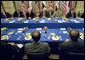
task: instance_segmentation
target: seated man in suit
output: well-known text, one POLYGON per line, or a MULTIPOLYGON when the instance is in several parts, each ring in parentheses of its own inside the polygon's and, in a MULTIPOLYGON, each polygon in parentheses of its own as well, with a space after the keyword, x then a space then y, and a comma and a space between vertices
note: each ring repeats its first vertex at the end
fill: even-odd
MULTIPOLYGON (((79 33, 80 32, 76 30, 72 30, 69 32, 70 40, 71 41, 65 42, 61 44, 60 45, 59 49, 60 59, 64 59, 77 58, 74 56, 75 57, 68 56, 72 54, 73 54, 77 55, 75 54, 79 55, 77 54, 83 54, 84 56, 84 42, 80 42, 78 39, 80 35, 79 33)), ((78 58, 80 57, 76 57, 78 58)))
POLYGON ((47 53, 45 54, 50 54, 50 48, 48 44, 49 43, 45 43, 41 42, 43 43, 39 42, 39 41, 41 37, 41 36, 40 32, 37 31, 33 31, 32 33, 32 37, 33 41, 34 42, 25 44, 24 49, 26 54, 32 54, 36 53, 40 54, 43 53, 41 54, 47 53))
POLYGON ((48 19, 50 17, 49 10, 48 9, 44 7, 42 12, 41 10, 40 13, 40 18, 42 18, 43 16, 43 18, 47 17, 48 19))
POLYGON ((28 7, 28 10, 26 14, 27 19, 29 19, 34 18, 34 14, 28 7))
POLYGON ((12 16, 7 12, 5 12, 2 8, 1 11, 1 18, 10 18, 12 16))
MULTIPOLYGON (((23 55, 24 49, 23 51, 23 46, 22 48, 18 48, 20 47, 16 44, 17 43, 11 42, 6 43, 8 42, 2 42, 1 40, 1 55, 1 59, 21 59, 23 55)), ((1 31, 1 39, 2 41, 3 40, 2 33, 1 31)))
POLYGON ((76 14, 75 9, 71 9, 73 10, 71 11, 66 14, 66 18, 76 18, 76 14))
POLYGON ((55 11, 51 17, 62 17, 62 12, 58 9, 59 10, 55 11))
POLYGON ((51 18, 52 14, 53 16, 54 10, 53 9, 49 7, 48 10, 51 18))
POLYGON ((15 11, 13 15, 15 19, 16 16, 17 18, 22 17, 23 19, 24 16, 22 11, 18 10, 16 11, 15 11))

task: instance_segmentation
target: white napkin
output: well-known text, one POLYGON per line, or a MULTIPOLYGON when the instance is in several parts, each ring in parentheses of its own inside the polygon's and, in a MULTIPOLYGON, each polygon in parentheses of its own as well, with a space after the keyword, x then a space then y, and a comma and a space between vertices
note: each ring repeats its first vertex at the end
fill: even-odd
POLYGON ((18 47, 21 48, 25 45, 22 44, 17 44, 18 47))
POLYGON ((23 31, 17 31, 17 33, 21 33, 23 31))
POLYGON ((18 28, 18 31, 23 31, 23 28, 18 28))
POLYGON ((41 23, 45 23, 45 21, 43 20, 41 21, 39 22, 41 23))
POLYGON ((39 31, 40 33, 42 32, 40 31, 39 31))
POLYGON ((64 34, 68 33, 66 32, 68 31, 63 31, 64 34))
POLYGON ((58 23, 62 23, 62 21, 58 20, 58 23))
POLYGON ((84 28, 81 29, 84 30, 84 28))
POLYGON ((36 30, 42 30, 42 28, 36 28, 36 30))
POLYGON ((75 20, 75 23, 79 23, 80 22, 75 20))
POLYGON ((60 28, 60 30, 66 30, 66 28, 60 28))
POLYGON ((30 21, 28 20, 23 23, 28 23, 30 21))
POLYGON ((3 28, 0 29, 3 30, 3 28))
POLYGON ((16 21, 11 21, 8 23, 12 23, 16 21))

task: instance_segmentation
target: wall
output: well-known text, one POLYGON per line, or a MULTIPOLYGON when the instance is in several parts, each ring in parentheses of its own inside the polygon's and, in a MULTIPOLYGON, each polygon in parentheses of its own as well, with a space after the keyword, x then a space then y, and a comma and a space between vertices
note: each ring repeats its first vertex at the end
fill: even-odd
POLYGON ((77 1, 76 11, 77 15, 79 11, 81 14, 84 12, 84 1, 77 1))
MULTIPOLYGON (((2 1, 2 2, 4 6, 5 11, 11 13, 9 14, 13 14, 15 10, 14 4, 13 1, 2 1)), ((77 15, 79 11, 81 14, 84 12, 84 1, 77 1, 77 5, 75 9, 76 9, 76 10, 77 15)), ((23 10, 21 8, 21 1, 14 1, 16 6, 16 10, 17 9, 23 10)), ((33 12, 35 12, 35 1, 32 1, 33 12)), ((39 9, 42 10, 42 1, 39 1, 39 9)), ((74 8, 75 4, 76 1, 72 1, 72 8, 74 8)), ((28 1, 25 1, 26 8, 28 9, 28 1)), ((56 7, 56 1, 54 1, 54 7, 56 7)), ((48 6, 48 1, 44 1, 46 2, 46 6, 48 6)), ((2 7, 1 6, 1 8, 2 8, 2 7)), ((55 8, 54 9, 55 11, 55 8)))
POLYGON ((2 1, 5 11, 11 13, 9 14, 13 14, 15 10, 14 6, 13 1, 2 1))

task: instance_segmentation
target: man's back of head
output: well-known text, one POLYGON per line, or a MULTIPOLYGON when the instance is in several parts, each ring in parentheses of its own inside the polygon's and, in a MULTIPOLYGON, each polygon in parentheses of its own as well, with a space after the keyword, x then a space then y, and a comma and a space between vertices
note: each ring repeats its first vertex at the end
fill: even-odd
POLYGON ((77 30, 71 30, 69 33, 69 35, 72 41, 77 41, 79 37, 79 31, 77 30))
POLYGON ((40 40, 41 36, 40 32, 38 31, 33 31, 32 33, 32 37, 33 41, 38 42, 40 40))

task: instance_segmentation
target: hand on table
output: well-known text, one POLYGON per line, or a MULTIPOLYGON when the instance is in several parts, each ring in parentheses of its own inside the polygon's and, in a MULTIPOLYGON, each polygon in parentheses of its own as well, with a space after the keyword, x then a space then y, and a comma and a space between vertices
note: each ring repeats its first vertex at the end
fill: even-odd
POLYGON ((14 45, 16 44, 14 42, 10 42, 7 44, 14 45))
POLYGON ((3 37, 1 37, 1 40, 3 40, 3 37))
POLYGON ((43 18, 46 18, 44 15, 43 18))
POLYGON ((31 19, 31 17, 28 18, 31 19))
POLYGON ((66 38, 65 42, 69 42, 71 40, 67 39, 66 38))
POLYGON ((57 18, 59 17, 54 17, 57 18))
POLYGON ((53 15, 52 18, 54 18, 53 15))

